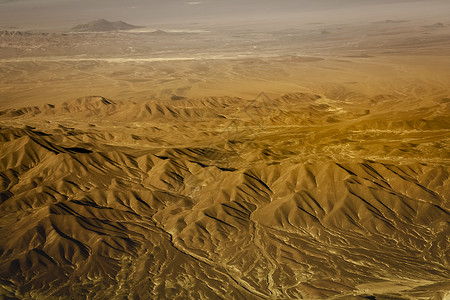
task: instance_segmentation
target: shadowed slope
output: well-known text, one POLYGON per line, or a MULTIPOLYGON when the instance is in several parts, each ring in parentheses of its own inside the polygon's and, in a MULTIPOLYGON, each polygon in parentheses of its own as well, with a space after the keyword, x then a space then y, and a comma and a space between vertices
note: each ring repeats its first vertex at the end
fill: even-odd
POLYGON ((307 94, 292 94, 280 98, 249 101, 233 98, 187 99, 174 102, 128 103, 97 97, 87 97, 60 105, 4 112, 2 116, 0 159, 0 277, 3 288, 17 297, 58 297, 95 294, 96 299, 129 297, 152 298, 327 298, 352 297, 441 298, 449 288, 449 246, 450 192, 449 177, 447 104, 436 101, 414 107, 407 113, 400 108, 388 115, 382 105, 372 104, 369 113, 364 105, 307 94), (397 116, 395 125, 390 125, 392 113, 397 116), (31 125, 18 129, 18 123, 31 125))

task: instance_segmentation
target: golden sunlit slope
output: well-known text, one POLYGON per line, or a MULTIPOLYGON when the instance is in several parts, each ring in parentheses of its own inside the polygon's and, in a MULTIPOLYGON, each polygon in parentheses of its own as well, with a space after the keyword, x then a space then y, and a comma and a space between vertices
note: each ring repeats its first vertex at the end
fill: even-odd
POLYGON ((261 298, 292 299, 444 299, 450 292, 449 247, 450 194, 449 167, 449 101, 444 90, 425 100, 391 95, 368 96, 342 92, 338 95, 294 93, 273 99, 262 93, 253 100, 225 97, 139 102, 113 100, 102 97, 85 97, 58 104, 5 110, 0 113, 0 166, 1 174, 0 235, 0 281, 4 298, 62 298, 92 297, 96 299, 192 299, 207 298, 256 299, 261 298))

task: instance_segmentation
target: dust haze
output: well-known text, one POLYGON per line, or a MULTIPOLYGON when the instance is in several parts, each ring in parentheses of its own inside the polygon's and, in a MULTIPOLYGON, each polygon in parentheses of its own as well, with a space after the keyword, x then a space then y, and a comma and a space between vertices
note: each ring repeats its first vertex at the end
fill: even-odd
POLYGON ((0 0, 0 299, 448 299, 450 295, 450 177, 450 22, 448 1, 289 1, 221 1, 0 0))
POLYGON ((101 18, 126 21, 140 25, 186 23, 192 22, 199 23, 206 23, 210 25, 239 23, 246 24, 257 21, 267 26, 271 23, 281 23, 287 26, 292 22, 298 24, 304 22, 338 22, 361 21, 396 18, 405 19, 415 18, 440 17, 448 19, 447 13, 450 8, 450 2, 443 0, 399 0, 395 1, 381 0, 342 0, 338 1, 328 0, 313 1, 307 0, 251 0, 243 1, 233 0, 229 1, 209 0, 200 1, 172 0, 167 1, 153 0, 149 1, 139 0, 126 1, 108 0, 89 1, 83 0, 42 0, 38 1, 28 0, 5 0, 0 2, 0 26, 10 26, 27 27, 31 29, 69 28, 79 23, 90 21, 101 18))

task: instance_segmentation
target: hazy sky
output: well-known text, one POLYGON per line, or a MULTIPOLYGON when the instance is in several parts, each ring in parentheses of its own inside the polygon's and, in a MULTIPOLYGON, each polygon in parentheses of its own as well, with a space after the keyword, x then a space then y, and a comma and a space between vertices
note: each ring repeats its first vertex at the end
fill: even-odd
POLYGON ((167 23, 200 22, 232 22, 248 20, 258 20, 282 18, 293 18, 297 16, 308 21, 325 21, 322 19, 370 18, 377 19, 403 19, 411 17, 418 17, 433 14, 445 16, 450 8, 450 0, 0 0, 0 26, 9 26, 43 28, 50 27, 69 28, 77 24, 86 22, 101 18, 105 18, 113 21, 122 20, 139 25, 147 25, 167 23))

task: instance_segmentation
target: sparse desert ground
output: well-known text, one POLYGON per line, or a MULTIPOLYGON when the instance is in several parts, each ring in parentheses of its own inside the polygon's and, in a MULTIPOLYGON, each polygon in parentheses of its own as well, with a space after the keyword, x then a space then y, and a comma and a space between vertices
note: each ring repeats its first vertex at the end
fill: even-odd
POLYGON ((450 25, 445 23, 419 23, 389 20, 373 23, 333 25, 307 24, 289 29, 194 28, 187 33, 174 30, 101 33, 75 33, 3 32, 0 38, 0 200, 0 293, 6 299, 126 299, 448 299, 450 295, 450 150, 450 25))

